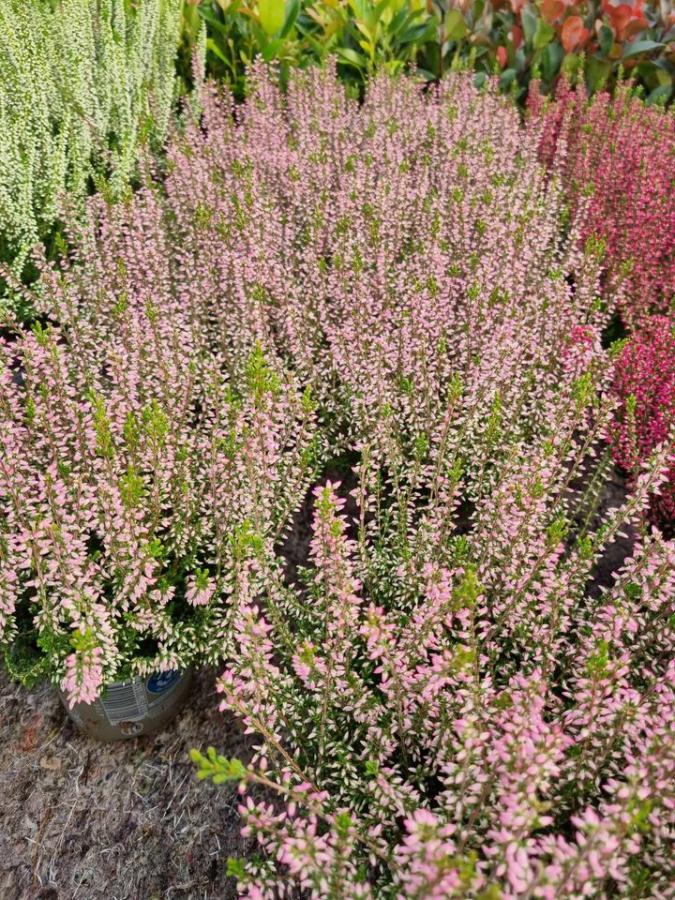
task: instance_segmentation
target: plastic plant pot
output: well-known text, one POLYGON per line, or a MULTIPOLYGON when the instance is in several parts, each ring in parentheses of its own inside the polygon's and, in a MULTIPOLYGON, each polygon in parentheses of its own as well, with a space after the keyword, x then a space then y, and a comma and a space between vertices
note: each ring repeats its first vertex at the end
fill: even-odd
POLYGON ((62 692, 61 698, 71 718, 82 732, 98 740, 105 742, 119 741, 153 733, 160 730, 173 719, 188 696, 192 680, 192 669, 158 672, 146 677, 137 677, 125 682, 119 682, 108 685, 99 698, 94 703, 77 703, 72 708, 68 706, 62 692))

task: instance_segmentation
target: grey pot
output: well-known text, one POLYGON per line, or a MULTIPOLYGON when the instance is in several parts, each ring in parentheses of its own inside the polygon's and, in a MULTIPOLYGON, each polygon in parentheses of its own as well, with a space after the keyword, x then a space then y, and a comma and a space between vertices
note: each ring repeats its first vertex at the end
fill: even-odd
POLYGON ((155 673, 146 677, 136 677, 128 681, 112 683, 105 688, 101 696, 94 703, 79 703, 70 709, 62 692, 61 698, 71 718, 79 728, 89 736, 101 741, 108 742, 128 739, 160 731, 177 713, 189 694, 193 673, 191 669, 155 673))

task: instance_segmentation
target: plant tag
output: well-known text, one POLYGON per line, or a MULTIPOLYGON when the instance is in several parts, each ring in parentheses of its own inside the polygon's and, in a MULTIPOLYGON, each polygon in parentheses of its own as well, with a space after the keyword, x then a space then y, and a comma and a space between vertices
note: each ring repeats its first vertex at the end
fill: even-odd
POLYGON ((127 684, 109 686, 104 696, 100 701, 107 719, 111 725, 117 725, 122 722, 136 721, 145 717, 149 710, 145 686, 142 681, 134 681, 127 684))

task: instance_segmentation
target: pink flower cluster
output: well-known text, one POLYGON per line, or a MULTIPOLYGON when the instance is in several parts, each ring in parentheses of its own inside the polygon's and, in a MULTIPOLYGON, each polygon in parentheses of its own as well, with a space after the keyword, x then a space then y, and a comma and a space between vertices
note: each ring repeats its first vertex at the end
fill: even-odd
POLYGON ((675 230, 675 192, 673 182, 673 160, 675 156, 675 119, 669 111, 646 105, 624 88, 613 97, 601 92, 589 100, 581 87, 573 89, 562 79, 554 101, 545 101, 534 82, 530 93, 529 104, 533 125, 541 134, 540 154, 553 175, 561 179, 568 197, 572 215, 582 220, 581 239, 595 244, 602 253, 605 267, 605 296, 610 307, 618 309, 626 324, 634 328, 652 313, 669 313, 675 294, 675 255, 672 250, 675 230))
POLYGON ((237 545, 251 533, 270 554, 288 519, 305 494, 320 453, 314 405, 270 344, 264 345, 235 309, 222 310, 218 327, 206 328, 214 298, 193 293, 189 271, 172 264, 176 251, 167 238, 175 224, 171 209, 145 190, 125 207, 108 207, 94 199, 73 258, 56 271, 45 266, 38 301, 51 323, 0 341, 0 635, 10 666, 19 676, 45 674, 61 686, 71 702, 93 700, 110 680, 222 658, 237 545))
MULTIPOLYGON (((611 884, 619 894, 631 895, 647 879, 656 894, 668 888, 672 874, 668 848, 675 822, 673 802, 675 706, 672 630, 666 624, 675 612, 675 547, 656 536, 647 539, 625 563, 610 591, 594 599, 585 591, 586 578, 561 578, 566 567, 561 554, 557 572, 537 582, 538 616, 526 624, 514 608, 496 634, 492 592, 479 580, 494 563, 487 543, 469 535, 470 553, 486 555, 481 566, 459 566, 458 553, 441 569, 429 560, 430 552, 413 529, 405 546, 415 565, 392 586, 392 572, 379 560, 376 540, 394 543, 393 533, 381 527, 361 546, 348 538, 335 484, 317 488, 310 602, 265 593, 273 574, 257 568, 258 606, 245 605, 233 658, 220 685, 224 709, 235 711, 261 740, 251 767, 236 779, 262 785, 282 802, 246 798, 240 808, 246 836, 256 838, 268 861, 246 861, 238 871, 240 889, 250 897, 273 897, 293 885, 312 896, 461 898, 468 896, 567 898, 602 895, 611 884), (353 589, 357 571, 369 574, 355 594, 344 594, 345 576, 353 589), (336 620, 352 622, 350 633, 336 644, 336 620), (367 605, 364 591, 382 598, 386 606, 367 605)), ((594 533, 592 557, 604 538, 594 533)))
MULTIPOLYGON (((611 430, 611 440, 614 456, 618 464, 630 473, 635 472, 658 444, 674 440, 675 418, 675 324, 667 316, 653 316, 645 322, 643 328, 627 341, 616 358, 612 389, 621 402, 611 430)), ((668 484, 652 504, 652 515, 660 527, 671 528, 675 522, 675 454, 671 458, 668 484)))
POLYGON ((657 894, 670 880, 666 849, 674 813, 663 785, 672 779, 674 714, 672 682, 673 544, 648 529, 603 591, 593 584, 609 547, 623 530, 643 523, 650 498, 666 480, 668 447, 659 444, 637 474, 632 495, 618 508, 598 508, 596 484, 606 469, 604 441, 612 415, 611 362, 599 339, 608 315, 594 302, 602 286, 603 260, 584 236, 580 216, 560 235, 566 197, 539 164, 540 131, 521 124, 513 106, 490 89, 481 94, 460 74, 425 94, 411 82, 374 81, 362 105, 349 101, 329 73, 295 73, 284 98, 260 69, 250 99, 233 115, 230 103, 207 90, 201 127, 190 127, 171 149, 167 191, 183 201, 172 206, 197 295, 226 298, 286 358, 317 400, 323 431, 335 451, 349 450, 357 461, 342 485, 329 481, 315 487, 309 564, 290 585, 282 564, 247 541, 234 569, 221 703, 261 738, 250 767, 232 776, 266 789, 242 801, 245 834, 257 840, 264 855, 235 865, 241 890, 253 897, 274 897, 298 890, 312 897, 571 897, 630 891, 648 878, 657 894))

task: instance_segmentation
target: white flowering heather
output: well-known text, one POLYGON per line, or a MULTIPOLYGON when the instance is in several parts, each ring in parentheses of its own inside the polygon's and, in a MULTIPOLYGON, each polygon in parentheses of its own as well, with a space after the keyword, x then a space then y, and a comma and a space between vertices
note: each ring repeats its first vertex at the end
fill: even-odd
POLYGON ((10 260, 19 273, 33 245, 48 232, 57 216, 59 195, 64 191, 80 201, 94 182, 108 182, 108 190, 118 196, 135 172, 139 146, 149 142, 159 146, 166 136, 176 85, 174 59, 180 33, 181 0, 65 0, 57 3, 46 0, 4 0, 0 5, 0 208, 0 257, 10 260))
POLYGON ((271 350, 259 344, 209 347, 202 327, 203 311, 172 290, 159 209, 152 194, 141 192, 130 205, 106 208, 101 201, 90 202, 90 216, 76 258, 60 271, 44 270, 43 293, 60 326, 40 327, 0 343, 0 637, 10 669, 25 677, 45 674, 62 685, 72 701, 94 699, 106 682, 126 676, 220 659, 223 651, 235 562, 253 533, 258 551, 269 555, 288 518, 306 493, 317 450, 313 403, 271 350))
POLYGON ((645 525, 645 508, 666 477, 669 446, 658 446, 623 506, 599 505, 608 460, 603 441, 612 410, 607 392, 609 365, 600 343, 599 258, 563 229, 562 198, 537 163, 538 135, 522 128, 513 106, 493 93, 479 94, 459 75, 425 95, 410 82, 376 81, 361 107, 349 102, 329 74, 298 75, 285 100, 260 72, 255 93, 234 120, 228 106, 207 95, 204 122, 172 147, 167 192, 183 304, 209 309, 212 339, 233 347, 237 322, 289 358, 300 381, 311 386, 330 436, 359 459, 345 486, 328 483, 315 488, 309 565, 291 586, 251 530, 234 567, 222 704, 262 738, 250 765, 195 753, 203 775, 256 787, 241 807, 245 834, 258 838, 262 856, 230 865, 247 896, 388 897, 574 898, 585 896, 667 896, 673 881, 671 846, 675 809, 674 546, 645 525), (635 537, 630 555, 611 573, 605 550, 626 527, 635 537))

